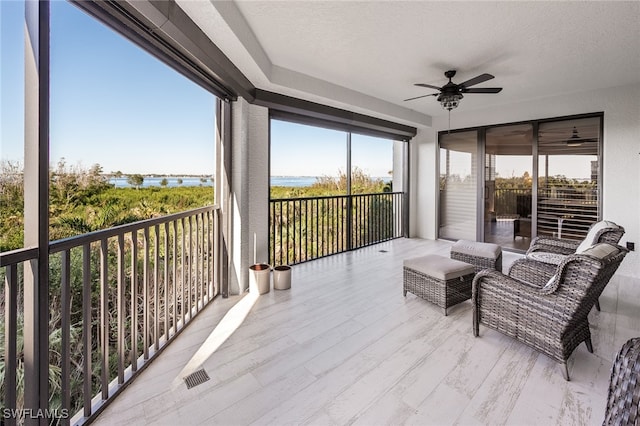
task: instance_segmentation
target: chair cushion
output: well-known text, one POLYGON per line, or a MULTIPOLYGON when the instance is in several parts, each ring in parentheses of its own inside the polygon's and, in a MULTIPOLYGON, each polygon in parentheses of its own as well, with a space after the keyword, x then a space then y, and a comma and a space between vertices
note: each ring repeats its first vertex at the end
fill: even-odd
POLYGON ((602 259, 610 255, 618 252, 618 248, 613 245, 606 243, 599 243, 594 245, 580 253, 580 254, 584 255, 588 255, 602 259))
POLYGON ((445 281, 474 273, 474 267, 464 262, 436 255, 428 255, 426 256, 409 259, 403 261, 403 267, 412 269, 439 280, 445 281))
POLYGON ((584 240, 580 244, 576 250, 576 253, 581 253, 585 250, 597 243, 596 238, 596 234, 602 230, 607 228, 611 228, 616 229, 620 227, 613 222, 604 220, 596 223, 592 226, 584 240))
POLYGON ((549 264, 558 265, 566 258, 566 255, 556 253, 544 252, 531 252, 526 255, 526 258, 536 261, 545 263, 549 264))
POLYGON ((501 247, 498 244, 478 242, 466 240, 459 240, 451 246, 451 251, 472 256, 494 259, 498 258, 502 251, 501 247))

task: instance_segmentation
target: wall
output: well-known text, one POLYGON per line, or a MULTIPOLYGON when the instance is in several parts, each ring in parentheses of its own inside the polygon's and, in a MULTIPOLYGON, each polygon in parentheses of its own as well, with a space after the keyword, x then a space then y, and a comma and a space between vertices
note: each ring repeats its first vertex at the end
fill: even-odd
POLYGON ((240 97, 232 106, 232 181, 231 186, 232 208, 232 232, 233 238, 229 290, 230 294, 240 294, 248 289, 248 267, 254 263, 266 263, 268 259, 268 203, 269 185, 268 172, 269 156, 268 131, 269 121, 267 108, 251 105, 240 97))
MULTIPOLYGON (((627 231, 621 242, 631 241, 640 246, 640 85, 632 85, 537 99, 519 103, 471 111, 464 111, 464 103, 451 114, 452 128, 462 128, 595 112, 604 111, 603 194, 603 217, 624 226, 627 231)), ((437 131, 447 130, 448 120, 446 114, 433 119, 433 128, 419 129, 418 135, 411 141, 412 167, 411 236, 434 239, 437 235, 436 199, 437 195, 437 131)), ((620 269, 621 274, 640 278, 640 257, 638 249, 627 256, 620 269)))

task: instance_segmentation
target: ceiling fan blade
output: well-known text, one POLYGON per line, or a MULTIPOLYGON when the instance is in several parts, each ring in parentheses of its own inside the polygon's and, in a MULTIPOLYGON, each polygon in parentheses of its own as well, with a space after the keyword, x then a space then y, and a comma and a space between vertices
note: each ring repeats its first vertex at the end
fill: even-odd
POLYGON ((419 83, 415 83, 417 84, 413 84, 416 86, 430 88, 441 91, 441 87, 431 85, 427 84, 419 83))
POLYGON ((430 96, 436 96, 439 94, 430 94, 426 95, 423 95, 406 99, 404 99, 404 101, 408 101, 413 100, 430 96))
POLYGON ((459 85, 459 86, 467 88, 474 85, 487 81, 494 78, 494 76, 490 74, 485 73, 475 77, 460 84, 459 85))
POLYGON ((465 88, 461 89, 462 94, 463 93, 482 93, 491 94, 498 93, 503 89, 501 88, 472 88, 466 89, 468 88, 465 88))

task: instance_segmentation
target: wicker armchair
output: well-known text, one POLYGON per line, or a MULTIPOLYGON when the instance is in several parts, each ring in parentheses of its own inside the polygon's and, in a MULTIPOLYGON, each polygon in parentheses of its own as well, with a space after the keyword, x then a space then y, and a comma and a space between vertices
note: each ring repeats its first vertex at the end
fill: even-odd
POLYGON ((627 341, 622 347, 617 355, 613 365, 608 393, 607 403, 603 425, 607 426, 612 425, 628 426, 640 424, 640 338, 635 338, 627 341))
POLYGON ((602 244, 608 251, 602 258, 588 254, 575 254, 567 256, 557 268, 553 277, 545 286, 537 287, 505 275, 496 271, 484 270, 477 274, 473 281, 472 294, 474 336, 479 336, 479 325, 482 324, 519 340, 562 364, 565 379, 569 380, 567 360, 579 343, 585 342, 589 351, 593 351, 587 316, 595 301, 627 253, 626 249, 608 244, 602 244))
MULTIPOLYGON (((557 264, 536 260, 536 255, 551 253, 555 255, 559 259, 575 253, 579 246, 585 241, 589 241, 586 245, 601 243, 617 244, 626 231, 623 227, 608 221, 604 221, 593 225, 590 229, 594 231, 583 240, 584 241, 544 237, 536 237, 532 242, 528 250, 524 259, 520 259, 513 263, 509 271, 509 276, 518 280, 523 281, 538 287, 543 287, 555 273, 557 268, 557 264)), ((597 310, 600 311, 600 305, 597 298, 594 303, 597 310)))

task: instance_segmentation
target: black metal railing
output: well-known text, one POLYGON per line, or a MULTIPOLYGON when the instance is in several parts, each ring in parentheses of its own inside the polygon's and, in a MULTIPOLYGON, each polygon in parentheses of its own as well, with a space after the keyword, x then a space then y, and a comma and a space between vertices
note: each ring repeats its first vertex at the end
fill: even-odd
POLYGON ((2 359, 4 376, 1 405, 4 424, 22 423, 26 417, 42 412, 63 424, 81 424, 92 418, 187 325, 200 310, 217 295, 220 288, 220 215, 217 207, 205 207, 185 212, 124 225, 52 242, 49 246, 49 357, 44 356, 40 362, 49 364, 50 399, 46 406, 36 407, 28 406, 30 388, 25 387, 23 378, 43 370, 42 365, 34 365, 25 359, 23 349, 28 345, 38 345, 37 340, 29 337, 40 334, 25 318, 25 313, 37 311, 25 293, 25 275, 34 273, 24 265, 37 259, 38 250, 22 249, 4 253, 0 257, 0 272, 6 284, 1 295, 2 359))
MULTIPOLYGON (((542 186, 538 189, 537 200, 537 235, 543 235, 574 239, 580 239, 584 238, 592 224, 598 221, 599 214, 598 191, 594 183, 555 184, 542 186)), ((494 211, 494 217, 502 217, 525 218, 530 217, 532 210, 532 189, 518 188, 496 188, 493 201, 494 211)))
POLYGON ((519 215, 521 217, 526 217, 531 214, 531 189, 521 188, 496 188, 494 196, 494 211, 497 216, 519 215))
POLYGON ((270 216, 269 231, 270 235, 269 260, 272 265, 295 264, 363 247, 403 236, 403 192, 389 192, 383 193, 278 199, 270 200, 270 216))

